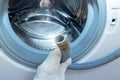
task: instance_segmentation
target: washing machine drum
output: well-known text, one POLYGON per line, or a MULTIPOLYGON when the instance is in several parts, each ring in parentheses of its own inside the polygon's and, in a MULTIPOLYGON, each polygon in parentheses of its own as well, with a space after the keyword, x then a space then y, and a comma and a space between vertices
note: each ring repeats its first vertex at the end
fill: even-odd
POLYGON ((101 36, 105 26, 106 16, 106 1, 104 0, 1 0, 0 5, 0 32, 1 44, 2 48, 7 52, 5 54, 15 61, 19 63, 28 67, 35 68, 44 61, 47 56, 50 52, 56 48, 56 46, 54 42, 54 38, 60 34, 62 34, 67 35, 72 49, 70 55, 73 60, 73 64, 69 67, 72 69, 80 69, 89 68, 88 66, 80 64, 76 64, 75 62, 77 61, 87 54, 91 50, 92 50, 96 43, 97 43, 101 36), (79 65, 81 66, 83 67, 79 67, 79 65))

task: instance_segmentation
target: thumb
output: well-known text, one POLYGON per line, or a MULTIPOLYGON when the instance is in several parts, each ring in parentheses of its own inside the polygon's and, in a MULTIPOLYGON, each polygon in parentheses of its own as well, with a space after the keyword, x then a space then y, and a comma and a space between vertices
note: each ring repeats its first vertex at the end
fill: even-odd
POLYGON ((60 64, 61 57, 62 55, 59 49, 57 48, 54 50, 49 54, 47 58, 43 63, 47 63, 56 65, 59 64, 60 64))

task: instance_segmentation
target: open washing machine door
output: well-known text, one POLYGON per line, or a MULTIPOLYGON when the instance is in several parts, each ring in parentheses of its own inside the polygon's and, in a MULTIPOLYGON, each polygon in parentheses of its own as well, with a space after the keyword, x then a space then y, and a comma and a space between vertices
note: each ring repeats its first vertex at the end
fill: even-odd
POLYGON ((100 59, 89 62, 77 63, 77 61, 81 59, 89 53, 93 49, 100 39, 105 29, 107 14, 107 9, 106 0, 45 0, 48 2, 44 2, 44 0, 1 0, 0 5, 0 30, 1 46, 4 50, 6 55, 15 61, 20 64, 34 69, 44 61, 47 56, 56 46, 54 42, 54 39, 57 35, 62 34, 67 35, 70 42, 71 48, 72 50, 70 54, 73 61, 73 64, 68 68, 73 69, 87 69, 96 67, 104 64, 113 60, 120 55, 118 54, 119 50, 113 54, 114 53, 108 54, 108 55, 101 58, 100 59))

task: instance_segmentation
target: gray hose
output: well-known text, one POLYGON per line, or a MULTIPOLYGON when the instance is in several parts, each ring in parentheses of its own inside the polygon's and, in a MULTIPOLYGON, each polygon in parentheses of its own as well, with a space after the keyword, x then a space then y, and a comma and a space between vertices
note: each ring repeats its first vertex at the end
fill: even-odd
POLYGON ((60 34, 62 35, 58 35, 55 40, 55 42, 60 50, 61 50, 62 56, 61 62, 65 62, 70 56, 70 49, 71 51, 70 47, 69 42, 67 38, 67 36, 60 34))

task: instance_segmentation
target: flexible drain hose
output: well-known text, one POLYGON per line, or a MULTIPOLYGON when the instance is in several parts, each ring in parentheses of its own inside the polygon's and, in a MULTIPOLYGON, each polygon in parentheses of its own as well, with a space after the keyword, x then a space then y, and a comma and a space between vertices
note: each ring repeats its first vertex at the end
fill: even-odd
POLYGON ((69 42, 67 38, 68 37, 64 35, 60 35, 56 37, 55 42, 60 50, 61 50, 62 56, 61 62, 65 62, 70 56, 70 49, 71 51, 70 47, 69 42))

